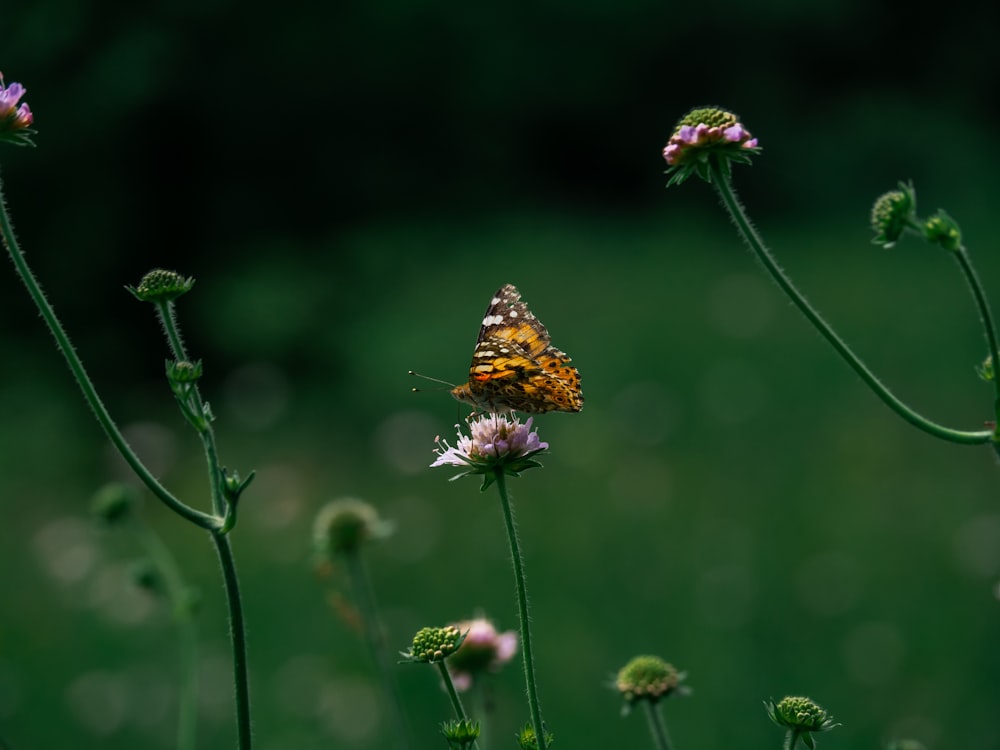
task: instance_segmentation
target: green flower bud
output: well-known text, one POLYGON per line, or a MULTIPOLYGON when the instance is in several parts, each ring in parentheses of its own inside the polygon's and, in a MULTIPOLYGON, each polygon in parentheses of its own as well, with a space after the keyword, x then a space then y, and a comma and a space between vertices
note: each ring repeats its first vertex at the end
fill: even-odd
POLYGON ((441 662, 461 645, 464 637, 456 627, 450 625, 443 627, 424 627, 414 636, 410 651, 402 654, 406 661, 428 663, 441 662))
POLYGON ((126 287, 138 300, 156 303, 171 302, 191 289, 196 281, 192 278, 185 278, 176 272, 159 269, 155 269, 144 276, 136 288, 126 287))
MULTIPOLYGON (((536 734, 532 724, 526 723, 517 736, 518 743, 521 750, 537 750, 538 744, 536 734)), ((544 729, 546 747, 551 746, 554 736, 544 729)))
POLYGON ((681 685, 686 675, 678 672, 674 666, 658 657, 649 655, 642 655, 634 658, 619 670, 615 682, 615 686, 625 699, 623 714, 627 714, 633 704, 641 700, 646 700, 655 703, 676 691, 685 692, 681 685))
POLYGON ((133 486, 117 482, 107 484, 95 493, 90 508, 91 515, 102 522, 111 525, 122 521, 129 517, 140 501, 139 493, 133 486))
POLYGON ((200 379, 203 373, 203 368, 201 360, 195 361, 196 362, 168 360, 166 363, 166 371, 168 379, 172 384, 188 384, 193 383, 200 379))
POLYGON ((993 380, 995 376, 995 373, 993 365, 993 359, 992 355, 988 355, 982 363, 976 369, 978 376, 984 381, 989 382, 993 380))
POLYGON ((813 701, 806 697, 789 696, 784 698, 776 704, 772 700, 764 704, 767 712, 772 721, 788 730, 791 741, 786 743, 786 748, 794 748, 796 738, 801 738, 806 747, 812 750, 816 745, 811 733, 828 731, 840 725, 835 723, 826 711, 813 701))
POLYGON ((924 235, 929 242, 938 244, 946 250, 953 252, 961 248, 961 232, 956 222, 941 209, 935 215, 926 220, 924 224, 924 235))
POLYGON ((327 503, 318 513, 314 523, 314 549, 319 559, 329 558, 339 554, 355 554, 360 548, 361 544, 371 539, 385 538, 392 533, 393 524, 380 519, 375 508, 362 500, 351 498, 343 498, 327 503))
POLYGON ((874 203, 871 214, 871 226, 876 235, 872 242, 889 249, 896 243, 907 228, 912 228, 916 223, 915 211, 916 207, 915 191, 912 184, 900 182, 899 189, 887 192, 880 196, 874 203))
POLYGON ((480 723, 466 719, 451 720, 440 725, 441 734, 445 737, 451 750, 464 750, 472 745, 478 738, 480 734, 480 723))

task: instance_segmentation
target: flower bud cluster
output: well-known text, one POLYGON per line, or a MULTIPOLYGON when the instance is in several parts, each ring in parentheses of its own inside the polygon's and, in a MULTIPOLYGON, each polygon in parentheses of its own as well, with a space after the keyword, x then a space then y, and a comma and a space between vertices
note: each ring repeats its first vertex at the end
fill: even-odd
POLYGON ((392 523, 381 519, 373 505, 359 499, 346 497, 328 502, 316 516, 313 529, 314 549, 318 557, 329 558, 337 555, 357 553, 363 543, 373 539, 383 538, 392 533, 392 523))
POLYGON ((687 675, 679 672, 673 665, 656 656, 648 655, 640 655, 630 660, 617 674, 614 686, 625 700, 622 711, 623 715, 628 714, 634 704, 644 700, 650 703, 656 703, 674 693, 683 694, 689 691, 681 684, 687 675))
POLYGON ((154 269, 146 274, 136 288, 126 287, 138 300, 156 303, 171 302, 192 289, 195 282, 193 278, 186 278, 175 272, 162 269, 154 269))
POLYGON ((463 636, 456 627, 449 625, 444 627, 424 627, 414 636, 410 651, 402 654, 407 661, 428 663, 443 662, 446 657, 456 651, 463 641, 463 636))

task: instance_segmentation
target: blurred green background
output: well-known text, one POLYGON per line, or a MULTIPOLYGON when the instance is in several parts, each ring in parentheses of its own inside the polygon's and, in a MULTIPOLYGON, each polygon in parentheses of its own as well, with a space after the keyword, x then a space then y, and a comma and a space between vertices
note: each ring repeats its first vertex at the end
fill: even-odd
MULTIPOLYGON (((941 205, 957 218, 989 289, 1000 297, 994 241, 998 68, 996 4, 913 7, 906 17, 889 3, 670 4, 648 0, 531 3, 383 2, 252 4, 210 0, 134 4, 43 0, 4 7, 0 70, 29 89, 39 149, 3 149, 0 167, 22 244, 110 407, 140 453, 174 492, 205 508, 199 445, 177 414, 161 374, 166 350, 151 313, 122 290, 154 266, 174 268, 199 280, 178 311, 190 350, 203 360, 224 463, 257 474, 233 538, 247 605, 256 735, 261 750, 391 747, 366 650, 329 601, 347 593, 343 576, 317 577, 309 552, 311 519, 327 499, 362 496, 399 525, 395 538, 368 551, 391 645, 404 650, 416 629, 485 611, 504 629, 517 623, 497 497, 428 466, 434 441, 465 413, 441 391, 412 395, 408 368, 457 382, 464 377, 484 305, 500 283, 513 282, 584 375, 585 411, 536 420, 552 450, 545 467, 513 483, 530 584, 543 712, 561 748, 649 747, 642 716, 622 717, 608 678, 635 653, 656 653, 689 672, 693 695, 664 704, 676 748, 779 747, 782 733, 765 718, 762 700, 808 693, 844 723, 823 746, 877 749, 892 737, 915 736, 931 747, 998 748, 1000 473, 990 450, 941 444, 903 424, 874 398, 762 276, 702 183, 664 192, 660 151, 675 121, 692 105, 721 104, 739 113, 766 151, 735 177, 742 199, 788 271, 873 368, 910 404, 951 426, 977 430, 991 415, 992 393, 972 371, 985 353, 972 304, 950 259, 912 240, 888 252, 869 245, 868 211, 875 196, 912 177, 925 213, 941 205)), ((106 481, 127 476, 107 446, 10 267, 0 278, 3 361, 0 487, 0 735, 15 748, 171 748, 174 734, 177 641, 164 605, 129 586, 125 572, 138 547, 126 533, 99 533, 86 517, 92 492, 106 481)), ((149 499, 143 510, 203 594, 201 747, 234 746, 225 626, 217 566, 207 539, 149 499)), ((434 732, 449 708, 430 669, 398 668, 419 748, 443 747, 434 732)), ((513 666, 496 677, 502 737, 526 720, 521 675, 513 666)))

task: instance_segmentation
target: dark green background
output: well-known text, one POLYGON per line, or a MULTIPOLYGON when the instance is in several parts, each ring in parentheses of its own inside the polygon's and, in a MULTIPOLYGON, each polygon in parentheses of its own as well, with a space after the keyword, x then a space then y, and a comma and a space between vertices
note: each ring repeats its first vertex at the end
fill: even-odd
MULTIPOLYGON (((689 672, 693 695, 665 704, 676 748, 780 747, 781 732, 764 717, 763 699, 808 693, 845 725, 820 740, 825 747, 877 748, 894 736, 918 736, 931 748, 996 749, 1000 615, 993 590, 1000 567, 1000 474, 989 449, 944 445, 909 428, 881 405, 763 278, 702 183, 664 192, 660 151, 674 123, 690 106, 719 103, 735 110, 766 149, 753 168, 735 172, 742 199, 790 273, 881 376, 928 416, 971 430, 991 418, 992 391, 973 376, 985 350, 964 285, 947 257, 913 241, 887 252, 868 244, 867 212, 876 195, 911 177, 926 212, 943 205, 959 220, 988 288, 1000 295, 995 240, 998 7, 967 2, 900 11, 882 3, 432 2, 238 4, 223 0, 133 4, 47 0, 3 8, 0 70, 28 87, 40 148, 2 151, 3 183, 23 245, 108 404, 142 454, 172 490, 205 508, 199 445, 176 413, 161 374, 166 350, 151 313, 122 290, 156 265, 199 279, 178 310, 189 348, 204 361, 224 463, 259 473, 233 537, 248 610, 256 736, 261 750, 388 747, 364 647, 327 602, 342 578, 317 579, 309 554, 310 521, 326 499, 362 496, 399 524, 395 538, 368 551, 392 646, 404 650, 417 628, 485 611, 506 629, 515 625, 512 585, 496 496, 427 466, 433 444, 464 413, 444 393, 409 394, 408 368, 457 382, 464 376, 482 309, 499 284, 512 281, 582 371, 587 403, 582 415, 547 415, 536 422, 552 456, 513 486, 528 567, 543 712, 562 749, 648 747, 642 716, 621 719, 607 680, 632 654, 656 652, 689 672)), ((129 588, 123 570, 137 549, 128 533, 97 533, 85 517, 93 489, 122 474, 10 267, 0 278, 3 378, 0 388, 0 734, 17 749, 172 747, 176 640, 164 607, 129 588)), ((222 591, 208 540, 148 499, 144 512, 204 594, 202 747, 233 746, 222 591)), ((433 732, 449 709, 429 669, 399 667, 420 748, 443 747, 433 732)), ((501 737, 526 720, 518 669, 497 676, 501 737)))

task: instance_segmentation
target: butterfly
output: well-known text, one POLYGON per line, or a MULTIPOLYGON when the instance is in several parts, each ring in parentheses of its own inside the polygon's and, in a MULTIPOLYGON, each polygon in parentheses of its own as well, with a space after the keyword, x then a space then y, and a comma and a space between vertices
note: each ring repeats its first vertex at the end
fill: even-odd
POLYGON ((580 412, 583 404, 580 375, 568 355, 552 346, 549 332, 521 300, 519 291, 512 284, 505 284, 493 295, 482 322, 470 367, 468 383, 454 387, 450 392, 454 398, 479 410, 492 413, 518 411, 533 414, 555 411, 580 412))

